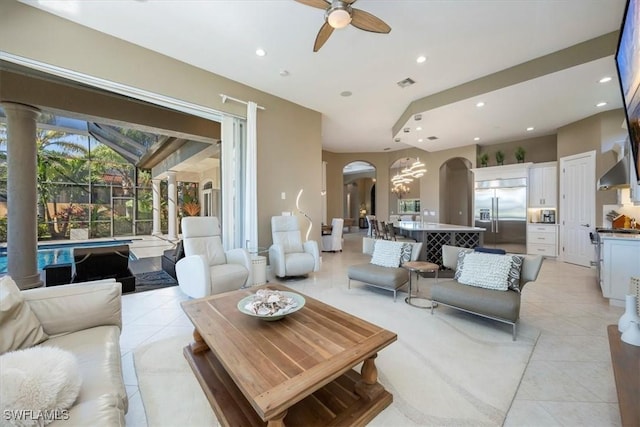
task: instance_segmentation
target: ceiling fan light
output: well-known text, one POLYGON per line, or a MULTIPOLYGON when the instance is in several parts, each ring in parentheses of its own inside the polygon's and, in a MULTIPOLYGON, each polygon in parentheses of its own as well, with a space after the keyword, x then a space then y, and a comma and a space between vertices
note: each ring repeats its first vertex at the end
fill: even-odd
POLYGON ((340 29, 346 27, 352 21, 351 14, 346 9, 342 8, 335 8, 328 12, 327 18, 327 22, 328 22, 330 26, 336 29, 340 29))

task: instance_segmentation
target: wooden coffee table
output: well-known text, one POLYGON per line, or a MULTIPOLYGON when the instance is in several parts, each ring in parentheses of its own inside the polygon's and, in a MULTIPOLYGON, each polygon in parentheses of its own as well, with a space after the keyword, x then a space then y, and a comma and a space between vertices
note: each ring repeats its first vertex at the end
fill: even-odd
POLYGON ((302 309, 278 321, 269 322, 242 314, 236 307, 239 300, 261 288, 295 292, 285 286, 270 284, 183 302, 183 309, 194 325, 194 342, 184 348, 184 354, 204 391, 220 423, 226 426, 267 426, 300 425, 309 426, 342 425, 364 426, 392 402, 392 395, 377 382, 377 369, 374 362, 377 352, 396 340, 396 334, 309 297, 305 296, 306 304, 302 309), (362 361, 361 374, 351 369, 362 361))

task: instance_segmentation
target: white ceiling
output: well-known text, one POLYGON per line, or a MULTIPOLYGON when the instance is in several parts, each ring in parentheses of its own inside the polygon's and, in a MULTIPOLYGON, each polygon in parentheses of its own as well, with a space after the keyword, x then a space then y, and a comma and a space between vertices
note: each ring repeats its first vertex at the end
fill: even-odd
POLYGON ((335 152, 368 152, 400 149, 412 145, 431 151, 472 144, 491 144, 553 133, 558 127, 609 109, 622 107, 613 57, 605 58, 424 112, 420 123, 424 129, 417 134, 413 118, 406 123, 413 133, 393 135, 392 128, 413 101, 619 29, 626 0, 359 0, 354 6, 378 16, 393 28, 388 35, 370 33, 351 27, 336 31, 318 53, 311 51, 316 34, 323 22, 323 11, 289 0, 112 0, 92 1, 20 0, 25 3, 95 29, 321 112, 323 148, 335 152), (409 77, 417 84, 403 89, 395 83, 409 77), (439 137, 435 142, 417 143, 417 137, 439 137), (596 83, 603 76, 614 77, 608 85, 596 83), (266 49, 264 58, 254 55, 257 48, 266 49), (416 64, 417 55, 426 55, 426 63, 416 64), (480 99, 487 104, 481 110, 474 105, 480 99), (605 107, 594 107, 600 101, 609 102, 605 107), (339 96, 344 91, 353 92, 351 97, 339 96), (528 126, 536 127, 534 131, 526 132, 528 126))

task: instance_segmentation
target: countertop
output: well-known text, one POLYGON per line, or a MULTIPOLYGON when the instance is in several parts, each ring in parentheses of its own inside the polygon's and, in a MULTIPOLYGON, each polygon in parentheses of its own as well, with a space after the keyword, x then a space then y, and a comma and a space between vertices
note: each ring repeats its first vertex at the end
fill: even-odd
POLYGON ((600 235, 600 239, 603 240, 629 240, 636 241, 640 243, 640 234, 613 233, 601 233, 600 235))
POLYGON ((483 232, 487 230, 485 228, 464 226, 450 224, 434 223, 422 223, 419 221, 400 221, 397 225, 397 227, 403 230, 412 231, 441 232, 451 231, 468 232, 483 232))

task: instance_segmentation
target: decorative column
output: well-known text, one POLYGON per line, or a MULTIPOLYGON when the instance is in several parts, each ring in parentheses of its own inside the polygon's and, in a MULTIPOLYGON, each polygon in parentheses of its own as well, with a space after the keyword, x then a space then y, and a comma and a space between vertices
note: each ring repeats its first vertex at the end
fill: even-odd
POLYGON ((42 286, 37 263, 37 171, 36 119, 41 111, 34 107, 16 103, 2 102, 7 118, 7 148, 8 178, 7 187, 8 227, 7 243, 8 273, 20 289, 28 289, 42 286))
POLYGON ((178 240, 177 231, 177 193, 176 172, 172 171, 167 171, 168 181, 168 234, 167 238, 170 240, 178 240))
POLYGON ((152 235, 156 236, 161 235, 161 217, 160 213, 161 209, 161 201, 160 186, 161 180, 157 179, 152 179, 152 194, 153 206, 152 211, 153 215, 152 230, 152 235))

